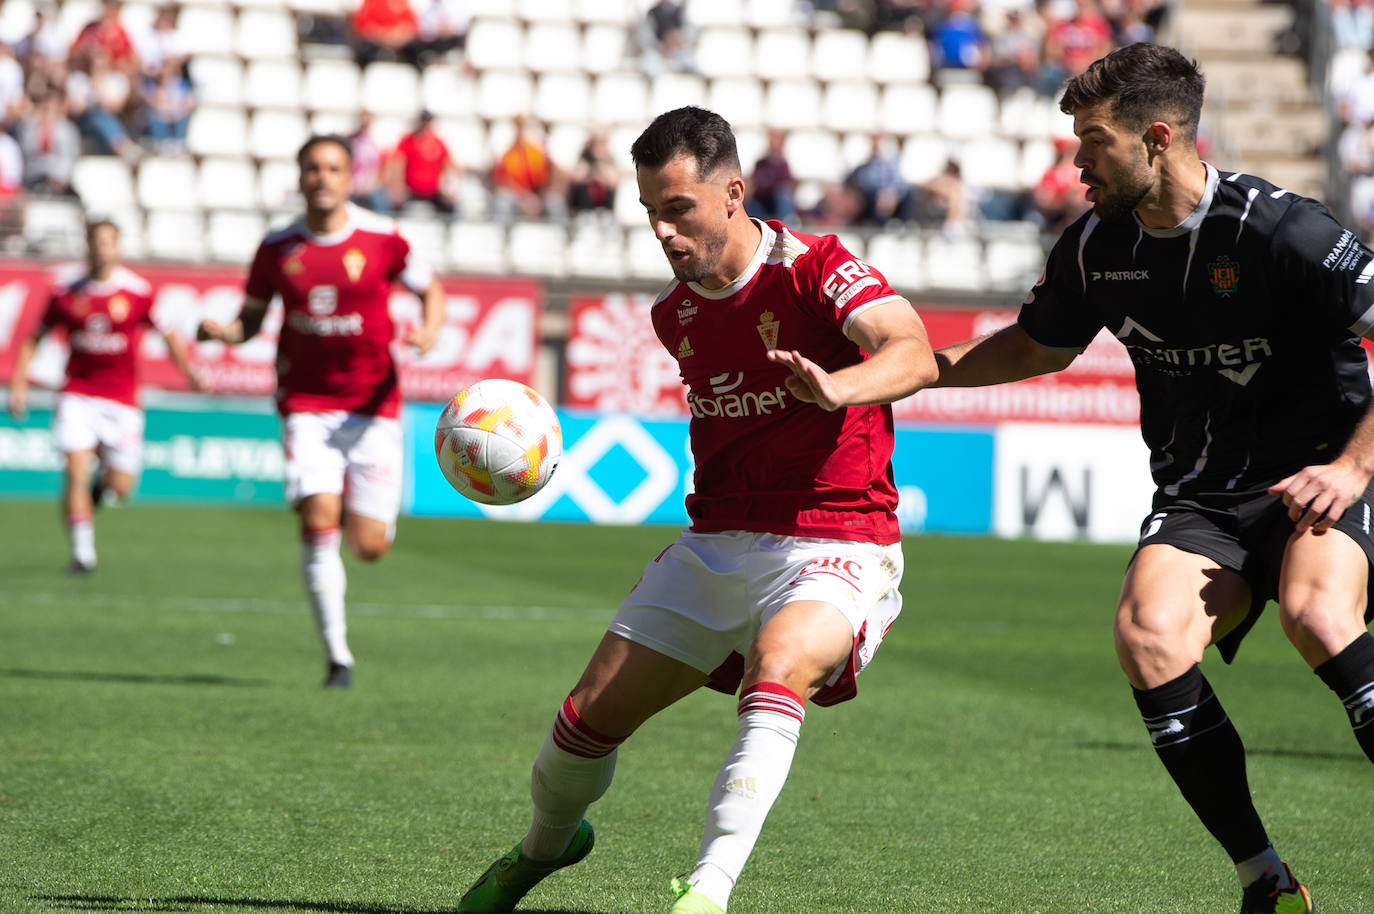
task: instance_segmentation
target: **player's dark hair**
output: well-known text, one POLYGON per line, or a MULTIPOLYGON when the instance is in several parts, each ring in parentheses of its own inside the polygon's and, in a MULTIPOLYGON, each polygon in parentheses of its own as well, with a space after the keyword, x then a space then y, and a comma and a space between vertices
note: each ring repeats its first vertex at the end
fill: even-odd
POLYGON ((718 114, 696 106, 688 106, 666 112, 658 116, 633 143, 630 150, 636 169, 643 167, 659 168, 681 155, 690 155, 696 163, 698 177, 703 179, 722 168, 728 168, 739 174, 740 165, 735 138, 729 123, 718 114))
POLYGON ((113 230, 117 236, 121 234, 119 227, 112 219, 104 217, 99 217, 90 219, 86 222, 85 230, 86 238, 88 242, 92 239, 97 231, 103 227, 107 227, 113 230))
POLYGON ((1195 60, 1189 60, 1173 48, 1142 42, 1120 48, 1095 61, 1068 82, 1060 102, 1060 110, 1071 115, 1078 110, 1108 102, 1112 119, 1131 130, 1143 130, 1152 122, 1162 120, 1170 122, 1191 140, 1195 141, 1203 103, 1205 80, 1195 60))
POLYGON ((300 148, 296 157, 298 165, 303 165, 306 154, 314 147, 326 143, 331 143, 340 147, 344 152, 350 165, 352 161, 352 150, 350 140, 338 134, 315 134, 310 136, 300 148))

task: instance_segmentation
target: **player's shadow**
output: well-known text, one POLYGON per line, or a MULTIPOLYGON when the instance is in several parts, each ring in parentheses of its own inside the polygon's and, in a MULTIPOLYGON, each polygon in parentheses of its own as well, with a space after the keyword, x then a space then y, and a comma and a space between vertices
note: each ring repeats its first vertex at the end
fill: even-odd
MULTIPOLYGON (((128 897, 93 895, 41 895, 31 899, 56 910, 85 911, 187 912, 202 908, 235 907, 249 909, 285 909, 323 912, 327 914, 453 914, 454 908, 436 910, 413 907, 344 902, 317 902, 281 899, 235 899, 211 896, 128 897)), ((525 914, 586 914, 565 909, 540 908, 525 910, 525 914)), ((604 914, 630 914, 630 912, 604 912, 604 914)))
MULTIPOLYGON (((1246 745, 1246 756, 1266 756, 1331 761, 1348 761, 1367 763, 1366 755, 1356 752, 1317 751, 1246 745)), ((1124 743, 1101 741, 1080 742, 1076 745, 1082 749, 1104 751, 1131 752, 1143 752, 1150 751, 1149 742, 1143 739, 1141 743, 1124 743)))
POLYGON ((271 684, 269 680, 206 674, 155 674, 88 671, 67 671, 9 668, 0 670, 0 677, 138 684, 197 685, 240 687, 263 687, 271 684))

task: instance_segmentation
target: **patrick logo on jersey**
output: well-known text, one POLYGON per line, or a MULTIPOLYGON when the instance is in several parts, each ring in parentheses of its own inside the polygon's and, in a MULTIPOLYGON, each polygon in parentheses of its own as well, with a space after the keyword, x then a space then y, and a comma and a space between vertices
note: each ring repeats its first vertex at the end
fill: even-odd
POLYGON ((1199 369, 1214 368, 1220 375, 1241 386, 1247 385, 1259 369, 1264 359, 1273 355, 1269 340, 1262 336, 1189 347, 1168 347, 1162 337, 1152 332, 1128 315, 1115 335, 1126 347, 1136 364, 1167 375, 1180 376, 1191 374, 1199 369))

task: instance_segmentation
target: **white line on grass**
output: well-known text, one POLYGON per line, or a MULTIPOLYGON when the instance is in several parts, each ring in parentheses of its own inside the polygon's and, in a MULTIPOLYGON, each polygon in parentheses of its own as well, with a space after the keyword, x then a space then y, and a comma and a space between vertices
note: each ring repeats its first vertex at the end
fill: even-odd
MULTIPOLYGON (((62 606, 73 605, 113 609, 151 609, 163 611, 187 610, 201 612, 296 614, 308 609, 304 598, 298 601, 251 598, 221 598, 190 596, 158 597, 90 592, 26 592, 0 591, 0 605, 62 606)), ((347 609, 350 614, 382 617, 435 619, 454 618, 479 618, 516 621, 576 620, 609 620, 616 610, 608 608, 529 606, 475 606, 459 604, 424 604, 349 602, 347 609)))

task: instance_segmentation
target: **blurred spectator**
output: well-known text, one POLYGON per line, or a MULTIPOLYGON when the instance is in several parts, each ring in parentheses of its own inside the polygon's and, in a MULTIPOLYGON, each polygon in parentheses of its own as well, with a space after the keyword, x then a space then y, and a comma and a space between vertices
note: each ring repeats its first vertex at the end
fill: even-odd
POLYGON ((638 34, 641 51, 641 66, 646 75, 653 77, 667 70, 696 73, 697 69, 693 53, 695 32, 687 18, 682 0, 658 0, 646 12, 641 22, 638 34))
POLYGON ((1015 7, 1009 7, 1005 12, 1005 17, 1001 28, 993 31, 989 39, 989 61, 985 76, 987 83, 1005 97, 1021 88, 1034 85, 1036 74, 1041 64, 1041 37, 1028 21, 1032 16, 1015 7))
POLYGON ((1108 16, 1111 24, 1115 45, 1122 46, 1142 42, 1155 42, 1156 30, 1147 18, 1147 10, 1142 0, 1126 0, 1122 8, 1116 13, 1108 16))
POLYGON ((1045 95, 1057 95, 1064 81, 1083 71, 1088 64, 1110 52, 1114 46, 1111 25, 1101 13, 1095 0, 1051 0, 1043 7, 1047 25, 1043 53, 1044 61, 1039 87, 1045 95))
POLYGON ((9 130, 26 108, 27 101, 25 86, 26 80, 23 67, 7 44, 0 42, 0 129, 9 130))
POLYGON ((952 237, 962 236, 973 228, 974 190, 965 182, 960 164, 955 159, 948 159, 941 173, 922 184, 918 220, 922 225, 937 227, 945 234, 952 237))
POLYGON ((46 194, 72 195, 71 178, 75 164, 81 152, 81 139, 77 127, 67 118, 65 97, 60 89, 53 88, 37 102, 36 107, 17 125, 16 138, 22 151, 24 164, 23 185, 34 192, 46 194))
POLYGON ((81 29, 73 43, 69 54, 70 66, 75 70, 89 71, 96 56, 102 57, 106 66, 131 77, 139 72, 138 54, 134 44, 120 17, 122 5, 120 0, 102 0, 98 17, 81 29))
POLYGON ((988 61, 988 41, 978 20, 975 0, 949 0, 946 15, 930 30, 931 64, 936 69, 961 69, 981 72, 986 69, 988 61))
POLYGON ((471 21, 467 0, 429 0, 418 15, 418 35, 416 43, 416 66, 424 67, 454 51, 462 51, 465 47, 467 34, 471 21))
POLYGON ((894 144, 886 136, 874 134, 870 156, 851 171, 844 181, 845 186, 857 197, 857 220, 862 223, 881 226, 893 220, 910 221, 914 213, 914 201, 911 187, 903 176, 894 144))
POLYGON ((134 42, 145 74, 154 80, 162 79, 164 72, 164 64, 170 61, 175 65, 178 71, 184 73, 185 54, 182 42, 177 32, 178 6, 163 6, 158 9, 149 27, 134 35, 134 42))
POLYGON ((403 60, 418 65, 416 43, 419 36, 419 21, 409 0, 360 0, 350 20, 353 51, 358 65, 364 67, 379 59, 403 60))
POLYGON ((613 211, 616 191, 622 177, 622 172, 611 153, 605 132, 594 131, 588 137, 571 172, 569 186, 569 205, 574 213, 602 210, 608 212, 613 211))
POLYGON ((783 130, 771 129, 768 134, 766 151, 755 164, 749 185, 752 196, 751 204, 748 208, 751 214, 763 219, 777 219, 790 224, 795 223, 797 215, 795 201, 796 182, 784 153, 786 134, 783 130))
POLYGON ((1347 85, 1338 102, 1338 111, 1343 124, 1363 125, 1374 121, 1374 46, 1368 50, 1364 71, 1347 85))
POLYGON ((1374 5, 1368 0, 1330 0, 1330 17, 1336 49, 1365 49, 1374 47, 1374 5))
POLYGON ((194 90, 177 57, 163 57, 161 73, 145 80, 143 95, 146 101, 146 124, 148 137, 157 151, 164 154, 185 152, 187 135, 190 119, 195 107, 194 90))
POLYGON ((131 98, 131 84, 125 73, 110 66, 100 48, 92 47, 88 54, 88 71, 74 71, 69 77, 67 85, 71 110, 83 137, 91 140, 98 153, 119 155, 127 161, 136 161, 140 155, 140 149, 130 137, 122 119, 131 98))
POLYGON ((1056 161, 1042 174, 1031 194, 1038 217, 1047 233, 1060 233, 1090 207, 1085 195, 1086 189, 1080 179, 1081 172, 1074 162, 1078 142, 1070 138, 1059 138, 1054 141, 1057 156, 1056 161))
POLYGON ((516 135, 511 144, 498 158, 492 167, 493 213, 498 220, 508 221, 515 216, 526 218, 567 215, 558 189, 562 179, 548 155, 543 136, 525 116, 518 116, 515 121, 516 135))
POLYGON ((0 208, 4 208, 23 189, 24 169, 24 158, 19 143, 7 133, 0 132, 0 208))
POLYGON ((373 116, 368 110, 359 111, 357 126, 348 137, 352 154, 352 201, 359 205, 384 214, 392 213, 392 202, 386 183, 385 153, 371 133, 373 116))
POLYGON ((15 45, 15 54, 26 68, 31 68, 39 58, 47 61, 64 62, 68 59, 68 45, 56 23, 45 8, 39 6, 34 9, 34 19, 33 26, 27 35, 15 45))
POLYGON ((433 114, 426 110, 421 112, 416 128, 401 139, 387 164, 388 180, 393 204, 399 207, 411 202, 427 203, 443 215, 456 214, 457 202, 455 194, 449 190, 462 177, 462 170, 435 129, 433 114))
POLYGON ((925 16, 930 4, 921 0, 874 0, 872 20, 874 31, 895 31, 919 35, 925 31, 925 16))

